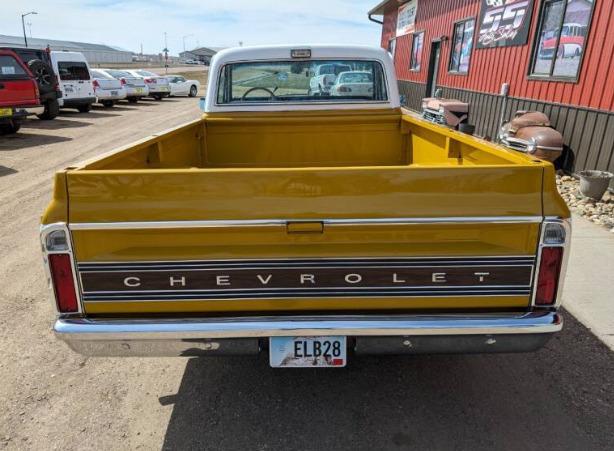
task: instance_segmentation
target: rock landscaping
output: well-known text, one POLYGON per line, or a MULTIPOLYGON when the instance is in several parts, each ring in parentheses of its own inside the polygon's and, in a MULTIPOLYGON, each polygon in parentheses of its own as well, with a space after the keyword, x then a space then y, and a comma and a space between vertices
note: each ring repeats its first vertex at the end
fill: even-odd
POLYGON ((583 196, 579 191, 579 181, 570 176, 557 176, 557 187, 561 195, 572 211, 599 225, 606 227, 614 234, 614 194, 608 191, 603 196, 601 200, 597 201, 583 196))

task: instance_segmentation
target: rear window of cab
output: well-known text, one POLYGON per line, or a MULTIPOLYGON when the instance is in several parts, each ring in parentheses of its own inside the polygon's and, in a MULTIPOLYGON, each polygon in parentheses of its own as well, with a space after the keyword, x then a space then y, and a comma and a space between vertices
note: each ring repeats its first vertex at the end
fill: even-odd
POLYGON ((230 63, 222 67, 218 81, 216 101, 218 105, 265 103, 299 103, 380 102, 388 100, 385 77, 382 65, 379 61, 363 60, 315 60, 301 61, 291 60, 289 61, 261 61, 230 63), (343 90, 337 87, 343 82, 343 90))
POLYGON ((10 55, 0 55, 0 79, 9 79, 24 78, 28 76, 26 72, 16 59, 16 58, 10 55))

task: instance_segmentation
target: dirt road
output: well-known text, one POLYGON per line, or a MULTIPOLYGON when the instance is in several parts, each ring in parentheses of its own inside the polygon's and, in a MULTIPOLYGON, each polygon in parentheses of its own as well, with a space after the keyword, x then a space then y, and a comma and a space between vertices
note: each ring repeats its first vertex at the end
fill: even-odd
POLYGON ((238 449, 611 449, 614 438, 614 360, 611 352, 568 315, 565 331, 538 353, 526 355, 428 356, 401 358, 361 358, 351 360, 349 367, 341 370, 274 370, 268 367, 265 354, 257 358, 199 359, 88 359, 75 354, 53 337, 49 329, 54 316, 42 268, 38 239, 38 218, 49 198, 53 171, 198 116, 198 99, 170 99, 159 103, 151 101, 110 110, 96 109, 89 114, 65 113, 53 122, 30 121, 16 137, 0 137, 0 210, 1 224, 0 262, 0 449, 238 449))

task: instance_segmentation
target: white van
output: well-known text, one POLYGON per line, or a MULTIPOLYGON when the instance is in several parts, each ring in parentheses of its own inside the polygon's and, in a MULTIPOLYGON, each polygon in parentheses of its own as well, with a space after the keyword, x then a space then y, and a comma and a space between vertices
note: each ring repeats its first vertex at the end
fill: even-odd
POLYGON ((69 108, 75 108, 82 112, 86 112, 90 111, 92 105, 96 100, 91 76, 88 64, 83 54, 79 52, 59 51, 51 51, 51 60, 54 69, 58 76, 60 88, 62 92, 62 96, 59 100, 60 107, 69 108))

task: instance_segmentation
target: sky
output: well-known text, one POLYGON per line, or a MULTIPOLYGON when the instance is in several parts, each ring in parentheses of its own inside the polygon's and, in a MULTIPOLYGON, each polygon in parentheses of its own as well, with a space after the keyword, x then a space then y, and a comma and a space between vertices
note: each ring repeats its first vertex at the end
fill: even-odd
POLYGON ((164 47, 164 31, 167 35, 168 48, 173 56, 183 50, 184 35, 187 49, 202 46, 226 47, 242 45, 310 43, 360 44, 379 46, 381 27, 367 19, 367 11, 377 4, 379 0, 178 0, 0 0, 0 34, 23 36, 20 15, 33 10, 39 14, 26 16, 26 32, 33 37, 107 44, 139 53, 142 43, 144 53, 159 53, 164 47))

